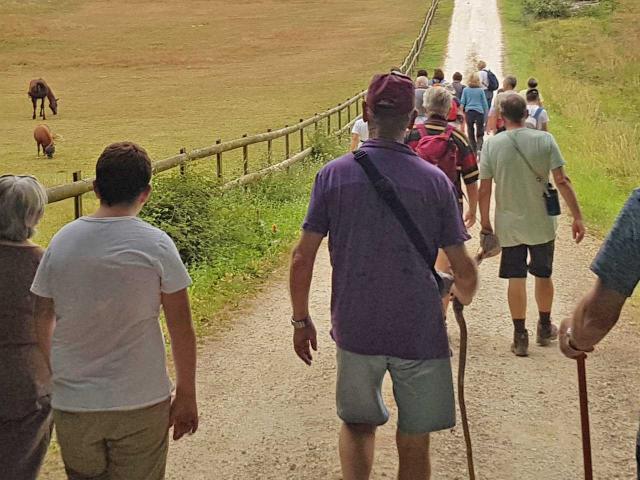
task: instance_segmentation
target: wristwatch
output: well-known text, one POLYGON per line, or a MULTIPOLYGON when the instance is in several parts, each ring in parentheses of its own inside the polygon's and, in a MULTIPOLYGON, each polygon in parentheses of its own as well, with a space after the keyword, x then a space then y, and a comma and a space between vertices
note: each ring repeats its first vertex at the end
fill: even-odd
POLYGON ((307 327, 311 321, 311 320, 310 316, 308 316, 302 320, 296 321, 294 317, 292 315, 291 321, 291 325, 296 329, 301 329, 307 327))

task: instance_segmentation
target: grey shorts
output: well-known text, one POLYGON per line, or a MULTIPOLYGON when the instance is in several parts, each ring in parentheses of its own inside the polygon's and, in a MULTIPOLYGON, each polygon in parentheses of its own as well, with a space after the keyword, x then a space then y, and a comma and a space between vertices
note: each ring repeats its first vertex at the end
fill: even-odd
POLYGON ((388 421, 389 413, 384 403, 381 388, 385 374, 388 370, 392 379, 394 396, 398 409, 398 431, 407 434, 422 434, 455 427, 455 404, 450 359, 420 360, 407 360, 394 357, 357 354, 337 348, 337 379, 336 398, 338 415, 345 423, 356 424, 381 425, 388 421))

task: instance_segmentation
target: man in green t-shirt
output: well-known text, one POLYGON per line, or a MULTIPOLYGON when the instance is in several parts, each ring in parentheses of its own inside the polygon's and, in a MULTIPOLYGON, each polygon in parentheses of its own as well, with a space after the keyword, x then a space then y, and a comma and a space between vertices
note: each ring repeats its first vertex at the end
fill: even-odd
POLYGON ((482 229, 483 233, 493 233, 490 211, 493 184, 495 181, 495 232, 503 248, 500 269, 500 277, 509 279, 508 300, 514 326, 514 340, 511 350, 518 356, 528 356, 528 333, 525 326, 527 306, 526 278, 528 272, 535 277, 535 295, 539 313, 536 340, 539 345, 545 346, 557 337, 557 327, 551 323, 551 310, 553 301, 554 287, 551 279, 557 223, 556 218, 548 214, 543 195, 550 172, 559 192, 565 201, 573 217, 572 233, 576 243, 580 243, 585 233, 577 198, 563 167, 565 163, 555 139, 547 132, 526 128, 527 106, 525 101, 520 95, 510 95, 503 101, 501 109, 507 131, 492 137, 486 142, 480 167, 480 184, 479 201, 482 229))

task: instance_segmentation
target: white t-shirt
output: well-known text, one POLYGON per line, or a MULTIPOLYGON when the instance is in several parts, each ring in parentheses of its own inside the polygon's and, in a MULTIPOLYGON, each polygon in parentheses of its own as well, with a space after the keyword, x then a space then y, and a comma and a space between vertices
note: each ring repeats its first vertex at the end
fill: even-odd
POLYGON ((174 244, 167 234, 135 217, 95 218, 83 217, 65 226, 55 235, 39 266, 31 289, 34 294, 54 300, 56 321, 52 345, 53 390, 52 407, 65 411, 131 410, 153 405, 169 398, 173 387, 167 373, 164 340, 159 323, 161 292, 174 293, 190 286, 191 280, 174 244))
POLYGON ((362 118, 356 120, 353 126, 352 131, 353 134, 359 134, 359 140, 358 149, 364 141, 368 140, 369 136, 368 125, 362 118))
POLYGON ((489 85, 488 74, 486 70, 479 70, 478 73, 480 79, 481 85, 482 90, 487 90, 489 85))
POLYGON ((541 129, 543 124, 549 122, 549 117, 547 113, 546 109, 537 105, 527 105, 527 109, 529 114, 529 116, 526 121, 527 124, 531 124, 532 129, 534 126, 535 121, 535 128, 539 130, 541 129), (538 116, 537 121, 533 116, 540 107, 541 111, 538 116))

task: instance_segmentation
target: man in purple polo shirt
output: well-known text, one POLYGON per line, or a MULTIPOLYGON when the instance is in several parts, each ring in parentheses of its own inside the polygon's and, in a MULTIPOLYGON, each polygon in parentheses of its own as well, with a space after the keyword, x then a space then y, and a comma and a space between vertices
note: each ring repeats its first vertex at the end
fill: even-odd
MULTIPOLYGON (((381 395, 381 386, 385 372, 390 371, 399 415, 398 422, 399 480, 430 479, 429 432, 451 428, 456 422, 449 347, 437 281, 394 215, 370 183, 362 168, 350 153, 326 165, 317 176, 301 238, 293 253, 290 282, 293 309, 294 349, 298 356, 310 366, 317 344, 316 331, 308 311, 308 299, 316 252, 327 233, 333 271, 332 294, 332 336, 337 345, 337 411, 343 423, 340 435, 340 455, 344 480, 368 479, 372 468, 376 427, 385 423, 389 416, 381 395)), ((418 157, 403 143, 406 130, 415 120, 414 87, 409 77, 393 73, 373 77, 362 112, 370 128, 370 139, 361 146, 378 170, 393 182, 400 198, 426 240, 433 265, 440 247, 444 249, 451 263, 455 281, 453 292, 463 303, 470 303, 478 280, 475 266, 463 243, 469 238, 460 215, 455 189, 443 172, 418 157)))

